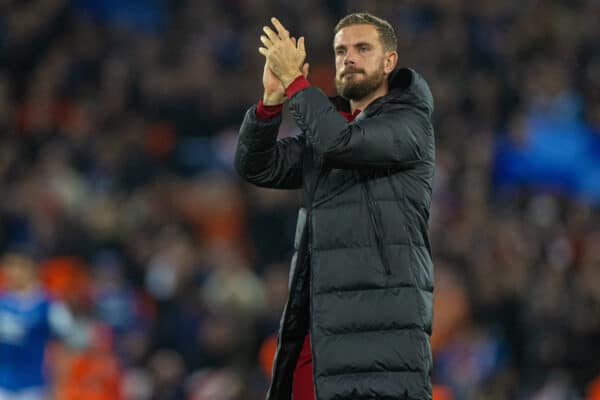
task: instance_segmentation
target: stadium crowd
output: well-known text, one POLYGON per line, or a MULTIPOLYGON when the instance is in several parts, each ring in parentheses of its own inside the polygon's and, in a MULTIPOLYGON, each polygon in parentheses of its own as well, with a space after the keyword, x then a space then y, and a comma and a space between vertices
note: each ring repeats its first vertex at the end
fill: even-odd
MULTIPOLYGON (((555 125, 567 120, 584 125, 592 143, 600 141, 600 1, 462 0, 379 1, 93 0, 0 0, 0 250, 5 253, 15 242, 27 244, 44 288, 67 305, 86 341, 53 343, 46 358, 51 387, 57 399, 114 399, 116 386, 125 399, 262 400, 268 383, 276 329, 286 297, 289 261, 299 194, 254 188, 242 182, 231 167, 238 129, 246 109, 260 98, 263 57, 258 54, 260 28, 276 15, 293 31, 305 36, 312 83, 333 95, 332 29, 338 19, 349 12, 366 10, 389 20, 398 32, 400 63, 418 70, 429 82, 434 94, 437 162, 430 227, 435 269, 435 306, 433 339, 435 399, 534 399, 539 400, 600 399, 600 201, 551 184, 526 185, 501 179, 495 165, 497 143, 508 141, 517 148, 527 145, 530 117, 555 125)), ((286 117, 280 135, 297 135, 297 128, 286 117)), ((600 145, 589 149, 600 159, 600 145)))

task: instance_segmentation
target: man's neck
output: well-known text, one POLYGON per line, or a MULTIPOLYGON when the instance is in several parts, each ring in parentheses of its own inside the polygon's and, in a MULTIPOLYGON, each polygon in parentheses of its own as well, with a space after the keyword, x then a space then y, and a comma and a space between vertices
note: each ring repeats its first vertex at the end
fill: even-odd
POLYGON ((380 97, 385 96, 388 92, 388 85, 382 85, 382 86, 364 98, 359 100, 350 100, 351 111, 353 114, 356 109, 363 110, 372 102, 376 99, 380 97))

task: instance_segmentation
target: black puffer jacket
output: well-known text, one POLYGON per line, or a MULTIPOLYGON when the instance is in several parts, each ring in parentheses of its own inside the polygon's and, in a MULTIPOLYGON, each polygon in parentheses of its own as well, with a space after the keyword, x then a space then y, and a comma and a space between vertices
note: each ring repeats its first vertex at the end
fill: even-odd
POLYGON ((275 188, 303 188, 303 205, 300 210, 290 276, 290 294, 282 316, 269 400, 290 400, 294 367, 306 333, 310 329, 317 400, 377 399, 431 399, 430 375, 432 359, 429 343, 432 321, 433 269, 427 231, 434 167, 434 133, 431 122, 433 103, 431 92, 423 78, 411 69, 398 69, 389 77, 390 89, 388 94, 375 100, 349 124, 335 108, 348 110, 348 104, 339 98, 329 99, 317 88, 309 87, 297 92, 288 102, 290 114, 302 131, 302 135, 276 140, 281 117, 268 120, 257 119, 254 106, 249 109, 242 124, 236 156, 236 169, 243 178, 259 186, 275 188))

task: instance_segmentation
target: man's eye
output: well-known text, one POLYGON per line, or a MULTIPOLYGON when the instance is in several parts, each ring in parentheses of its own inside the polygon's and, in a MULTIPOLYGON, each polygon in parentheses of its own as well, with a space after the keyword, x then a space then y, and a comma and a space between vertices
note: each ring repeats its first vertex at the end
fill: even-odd
POLYGON ((365 52, 369 49, 368 48, 367 46, 363 46, 359 48, 359 51, 364 52, 365 52))
POLYGON ((345 54, 345 51, 343 50, 337 50, 336 53, 336 55, 341 55, 345 54))

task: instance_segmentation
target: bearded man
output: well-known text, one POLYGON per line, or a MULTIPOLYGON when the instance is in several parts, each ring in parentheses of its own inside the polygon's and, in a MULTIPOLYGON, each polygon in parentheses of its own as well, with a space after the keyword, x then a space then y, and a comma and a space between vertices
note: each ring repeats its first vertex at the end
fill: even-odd
POLYGON ((412 69, 397 67, 398 57, 395 32, 387 21, 366 13, 355 13, 342 18, 334 29, 335 81, 339 96, 331 99, 307 81, 308 67, 303 36, 296 40, 276 17, 271 20, 274 28, 264 26, 259 51, 265 58, 263 77, 264 94, 262 99, 248 110, 241 126, 235 161, 236 170, 246 180, 260 187, 302 190, 302 204, 299 213, 290 272, 289 297, 282 316, 268 400, 431 399, 431 378, 432 359, 429 341, 432 324, 433 268, 427 231, 434 169, 434 131, 432 126, 433 98, 425 80, 412 69), (277 138, 282 108, 286 102, 291 117, 302 131, 295 137, 277 138))

